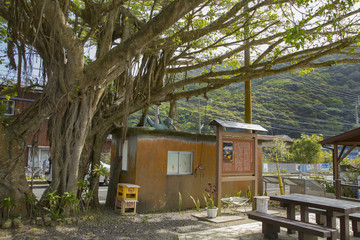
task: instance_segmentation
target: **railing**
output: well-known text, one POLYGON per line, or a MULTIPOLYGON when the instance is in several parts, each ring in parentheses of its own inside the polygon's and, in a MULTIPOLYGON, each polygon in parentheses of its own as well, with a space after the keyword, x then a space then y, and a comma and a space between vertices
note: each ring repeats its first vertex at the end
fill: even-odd
POLYGON ((347 188, 359 190, 360 188, 360 186, 356 185, 348 184, 341 183, 341 181, 340 179, 336 179, 335 182, 335 190, 336 198, 339 199, 347 200, 352 201, 360 202, 360 199, 353 198, 349 197, 342 196, 343 191, 342 190, 343 188, 347 188))

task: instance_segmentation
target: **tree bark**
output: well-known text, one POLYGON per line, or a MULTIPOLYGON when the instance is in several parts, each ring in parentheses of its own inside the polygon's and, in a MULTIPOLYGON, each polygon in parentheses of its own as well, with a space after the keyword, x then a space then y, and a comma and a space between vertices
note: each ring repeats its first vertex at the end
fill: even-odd
POLYGON ((51 118, 51 148, 52 174, 53 180, 51 184, 52 189, 57 190, 57 194, 61 195, 67 192, 77 193, 78 187, 76 183, 79 178, 79 172, 83 172, 85 169, 79 169, 81 155, 84 149, 86 139, 91 127, 91 123, 99 98, 99 93, 95 91, 93 92, 89 92, 84 96, 80 97, 73 102, 69 102, 64 110, 55 114, 51 118))
MULTIPOLYGON (((25 164, 24 159, 24 155, 26 143, 23 139, 17 139, 14 134, 11 130, 11 128, 6 128, 0 123, 0 162, 1 166, 0 175, 0 199, 3 199, 7 197, 10 197, 16 201, 16 207, 13 211, 24 216, 28 216, 27 207, 27 203, 26 198, 33 193, 32 192, 27 182, 25 175, 24 168, 25 164)), ((3 211, 0 215, 0 223, 5 216, 3 211)))

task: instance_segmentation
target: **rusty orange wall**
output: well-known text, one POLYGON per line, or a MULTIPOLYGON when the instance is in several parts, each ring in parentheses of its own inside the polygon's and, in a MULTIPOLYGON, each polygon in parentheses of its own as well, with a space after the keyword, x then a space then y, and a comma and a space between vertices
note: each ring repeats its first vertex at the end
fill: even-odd
POLYGON ((215 142, 210 141, 198 142, 194 141, 182 140, 154 137, 143 137, 138 139, 137 144, 136 169, 136 184, 140 185, 138 211, 146 211, 170 209, 178 209, 178 192, 182 192, 183 204, 184 209, 194 206, 188 194, 201 198, 207 182, 215 182, 216 160, 216 155, 215 142), (193 172, 196 167, 200 166, 204 169, 199 171, 197 175, 167 175, 167 159, 168 151, 189 151, 193 152, 193 172))
MULTIPOLYGON (((214 141, 195 141, 184 139, 159 138, 158 136, 143 136, 137 138, 137 151, 135 155, 136 167, 128 174, 135 173, 136 177, 134 183, 140 185, 138 208, 139 212, 166 210, 173 210, 178 209, 179 200, 179 191, 182 195, 183 202, 182 209, 193 208, 194 206, 189 194, 199 199, 204 206, 203 194, 208 182, 215 183, 216 169, 216 143, 214 137, 214 141), (167 175, 167 157, 168 151, 189 151, 193 152, 193 175, 167 175), (194 170, 199 166, 203 169, 195 177, 194 170)), ((241 190, 244 196, 249 185, 254 196, 254 183, 250 181, 246 182, 223 183, 223 189, 222 196, 233 196, 241 190)), ((258 167, 262 166, 259 162, 258 167)), ((125 180, 125 177, 120 180, 125 180)))

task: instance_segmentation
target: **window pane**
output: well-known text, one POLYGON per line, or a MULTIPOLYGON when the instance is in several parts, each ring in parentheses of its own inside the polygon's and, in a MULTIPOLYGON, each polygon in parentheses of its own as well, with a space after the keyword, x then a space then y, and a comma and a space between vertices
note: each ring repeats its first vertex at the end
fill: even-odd
POLYGON ((178 152, 176 152, 168 151, 168 156, 167 173, 170 174, 178 174, 178 152))
POLYGON ((191 174, 192 172, 192 153, 188 153, 180 152, 179 167, 179 173, 182 174, 191 174))
POLYGON ((123 143, 122 156, 122 169, 123 171, 127 171, 128 169, 128 140, 125 140, 124 145, 123 143))

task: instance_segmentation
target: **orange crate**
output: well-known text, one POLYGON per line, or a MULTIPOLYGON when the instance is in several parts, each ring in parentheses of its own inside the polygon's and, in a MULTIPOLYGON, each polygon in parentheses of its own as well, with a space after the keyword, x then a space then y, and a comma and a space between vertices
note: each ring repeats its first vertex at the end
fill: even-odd
POLYGON ((124 183, 120 183, 117 185, 117 189, 116 198, 126 200, 137 200, 138 198, 138 188, 140 188, 140 186, 134 184, 124 183))

